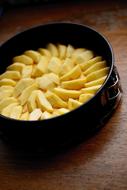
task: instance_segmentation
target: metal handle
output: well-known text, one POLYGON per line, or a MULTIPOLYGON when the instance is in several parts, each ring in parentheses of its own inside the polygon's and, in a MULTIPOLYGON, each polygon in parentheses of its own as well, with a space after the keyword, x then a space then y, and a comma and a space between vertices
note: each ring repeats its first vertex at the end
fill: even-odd
POLYGON ((121 98, 122 94, 122 90, 120 80, 120 78, 116 67, 114 65, 113 71, 111 75, 111 78, 110 83, 107 89, 107 97, 109 104, 114 104, 114 107, 118 107, 117 106, 121 98))
POLYGON ((116 103, 116 107, 117 106, 120 99, 121 99, 122 91, 120 80, 120 78, 116 67, 114 65, 114 67, 109 80, 107 86, 105 90, 102 94, 101 99, 101 104, 105 107, 106 105, 106 107, 110 106, 108 107, 112 106, 114 107, 116 103))

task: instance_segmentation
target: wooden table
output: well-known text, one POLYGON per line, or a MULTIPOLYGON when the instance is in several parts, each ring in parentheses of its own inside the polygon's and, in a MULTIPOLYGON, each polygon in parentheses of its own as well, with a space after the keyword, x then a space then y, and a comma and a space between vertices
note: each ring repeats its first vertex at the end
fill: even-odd
POLYGON ((115 113, 103 129, 93 137, 82 143, 52 157, 46 159, 30 156, 25 157, 23 156, 14 155, 2 141, 0 141, 0 190, 80 190, 127 190, 127 98, 127 30, 127 3, 120 1, 114 1, 109 3, 96 1, 86 3, 78 1, 74 3, 61 3, 53 5, 45 5, 33 7, 28 7, 16 9, 12 9, 5 12, 2 18, 0 18, 0 42, 3 42, 12 36, 16 33, 25 29, 28 27, 50 21, 56 21, 65 20, 74 21, 91 26, 99 31, 106 36, 113 46, 116 62, 121 78, 124 93, 122 102, 115 113))

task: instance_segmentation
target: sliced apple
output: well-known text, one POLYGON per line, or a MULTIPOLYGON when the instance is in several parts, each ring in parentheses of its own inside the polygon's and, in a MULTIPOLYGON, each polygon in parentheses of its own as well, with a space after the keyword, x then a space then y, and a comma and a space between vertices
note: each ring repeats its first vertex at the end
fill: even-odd
POLYGON ((71 57, 74 51, 74 47, 73 46, 69 44, 67 47, 66 52, 66 57, 69 58, 71 57))
POLYGON ((59 74, 61 70, 61 60, 60 59, 56 57, 52 57, 50 60, 49 64, 48 65, 48 70, 51 72, 56 73, 54 74, 59 74))
POLYGON ((6 78, 4 78, 0 80, 0 86, 6 86, 4 85, 9 86, 15 86, 16 84, 16 82, 14 80, 6 78))
POLYGON ((50 73, 46 74, 41 77, 37 79, 36 80, 39 87, 40 88, 43 90, 48 90, 52 89, 57 85, 59 84, 59 79, 58 75, 57 75, 53 73, 50 73))
POLYGON ((48 119, 54 116, 50 113, 46 111, 42 113, 41 118, 42 119, 48 119))
POLYGON ((24 112, 26 113, 22 113, 20 117, 20 120, 29 120, 29 112, 24 112))
POLYGON ((56 110, 56 116, 57 114, 60 115, 65 114, 69 112, 70 110, 66 108, 60 108, 56 110))
POLYGON ((108 74, 109 70, 109 67, 107 67, 102 69, 101 69, 97 71, 91 73, 86 76, 86 78, 87 82, 88 82, 99 79, 100 78, 108 74))
POLYGON ((44 56, 48 56, 46 57, 51 58, 51 54, 50 51, 44 48, 39 48, 38 50, 41 55, 44 56))
POLYGON ((79 102, 84 103, 86 102, 94 96, 94 94, 92 93, 84 93, 86 94, 81 94, 79 97, 79 102))
POLYGON ((27 101, 32 92, 32 91, 37 89, 37 85, 38 84, 34 83, 30 86, 29 86, 22 91, 22 93, 18 99, 19 99, 21 105, 24 105, 27 101))
POLYGON ((65 81, 61 83, 61 87, 66 89, 77 90, 82 88, 83 87, 84 87, 86 81, 86 77, 82 78, 76 79, 69 81, 65 81))
POLYGON ((2 92, 3 91, 10 90, 14 91, 14 87, 9 85, 2 85, 4 86, 0 86, 0 91, 2 92))
POLYGON ((32 65, 28 65, 24 67, 22 71, 22 78, 30 78, 32 74, 33 66, 32 65))
POLYGON ((13 107, 13 109, 9 117, 15 119, 20 119, 20 118, 22 111, 22 106, 18 105, 18 106, 13 107))
POLYGON ((8 97, 0 101, 0 112, 7 106, 10 104, 15 103, 17 103, 18 102, 16 98, 12 97, 8 97))
POLYGON ((22 63, 16 62, 12 64, 7 67, 7 70, 19 71, 21 73, 24 67, 24 64, 22 63))
POLYGON ((72 80, 78 78, 81 74, 82 73, 79 65, 76 65, 72 70, 68 72, 60 78, 62 82, 63 81, 72 80))
POLYGON ((12 94, 16 97, 20 95, 23 91, 24 89, 28 87, 34 83, 34 79, 28 78, 24 78, 20 80, 16 85, 14 89, 14 94, 12 94))
POLYGON ((91 93, 95 94, 101 87, 103 85, 95 85, 97 86, 93 86, 86 88, 82 88, 81 91, 83 93, 91 93))
POLYGON ((38 63, 40 61, 41 55, 39 52, 32 50, 28 50, 24 52, 24 54, 32 59, 34 63, 38 63))
POLYGON ((38 90, 34 90, 31 94, 29 98, 28 99, 27 103, 29 111, 30 112, 31 112, 35 109, 37 108, 37 102, 36 101, 38 90))
POLYGON ((31 112, 29 116, 29 120, 39 120, 41 117, 42 113, 41 109, 37 108, 35 109, 31 112))
POLYGON ((46 97, 51 104, 54 108, 62 108, 67 107, 67 103, 60 98, 59 96, 54 93, 50 91, 49 91, 46 93, 46 97))
POLYGON ((64 59, 66 55, 66 49, 67 49, 65 45, 59 44, 58 45, 58 51, 60 59, 64 59))
POLYGON ((54 92, 61 98, 64 100, 68 100, 70 98, 78 98, 80 96, 81 92, 76 90, 67 90, 59 87, 55 87, 57 88, 54 88, 54 92))
POLYGON ((98 85, 102 85, 104 82, 107 76, 103 76, 105 77, 102 77, 96 80, 89 82, 85 83, 84 87, 85 86, 86 87, 90 87, 98 85))
POLYGON ((106 67, 106 61, 100 61, 102 62, 98 62, 93 65, 86 70, 86 71, 82 74, 87 75, 93 72, 97 71, 106 67))
POLYGON ((1 112, 2 115, 9 117, 14 107, 18 105, 18 103, 13 103, 9 105, 4 108, 1 112))
POLYGON ((52 106, 48 100, 46 98, 44 94, 40 89, 37 94, 37 104, 39 108, 43 111, 53 112, 53 110, 52 106))
POLYGON ((82 103, 74 99, 70 98, 69 97, 68 104, 68 108, 71 110, 76 109, 78 107, 82 105, 82 103))
POLYGON ((32 58, 28 57, 30 56, 24 55, 18 55, 20 56, 15 56, 13 59, 14 64, 15 62, 19 62, 24 64, 29 65, 33 64, 33 62, 32 58))
POLYGON ((48 45, 47 43, 47 48, 50 52, 52 56, 58 57, 59 53, 58 54, 58 49, 57 48, 54 44, 50 43, 48 45))
POLYGON ((74 65, 74 64, 70 58, 66 58, 63 62, 61 66, 60 76, 61 75, 63 75, 67 73, 73 69, 74 65))
POLYGON ((75 57, 74 59, 73 57, 73 59, 76 65, 77 64, 78 64, 88 61, 94 57, 94 55, 93 51, 87 50, 81 53, 78 53, 75 57))
POLYGON ((38 77, 43 75, 41 74, 45 74, 47 71, 49 59, 45 56, 41 56, 41 58, 37 65, 35 66, 32 74, 33 77, 38 77))
POLYGON ((21 76, 19 71, 8 71, 4 72, 4 73, 0 75, 0 79, 5 79, 5 78, 14 80, 18 80, 21 79, 21 76))
POLYGON ((28 112, 28 107, 27 103, 23 105, 23 108, 22 113, 28 112))
POLYGON ((6 90, 4 91, 0 91, 0 102, 3 98, 4 99, 8 97, 12 96, 13 92, 13 90, 6 90))
POLYGON ((88 61, 82 62, 80 65, 82 70, 84 71, 90 67, 94 64, 98 62, 102 61, 102 57, 101 56, 97 56, 93 58, 88 61))

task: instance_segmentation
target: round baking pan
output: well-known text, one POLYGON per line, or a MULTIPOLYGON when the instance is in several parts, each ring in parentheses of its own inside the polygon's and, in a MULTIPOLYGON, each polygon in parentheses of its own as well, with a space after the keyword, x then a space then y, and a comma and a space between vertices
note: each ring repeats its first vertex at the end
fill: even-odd
POLYGON ((111 46, 107 40, 98 32, 87 26, 79 24, 67 22, 60 22, 58 23, 50 23, 36 26, 20 33, 19 33, 4 43, 0 47, 0 73, 4 72, 6 68, 11 62, 12 58, 16 55, 21 54, 26 50, 31 49, 35 50, 41 47, 45 47, 46 44, 50 42, 54 43, 69 44, 73 45, 75 47, 84 47, 93 50, 97 55, 101 55, 107 61, 107 65, 111 68, 110 69, 109 73, 104 83, 93 98, 78 108, 66 114, 49 119, 45 120, 33 121, 25 121, 17 120, 5 117, 0 114, 0 130, 5 138, 12 142, 21 144, 29 147, 38 146, 43 148, 59 146, 76 139, 82 136, 86 136, 100 127, 105 124, 106 121, 114 110, 115 110, 121 98, 121 88, 119 75, 116 68, 114 58, 113 52, 111 46))

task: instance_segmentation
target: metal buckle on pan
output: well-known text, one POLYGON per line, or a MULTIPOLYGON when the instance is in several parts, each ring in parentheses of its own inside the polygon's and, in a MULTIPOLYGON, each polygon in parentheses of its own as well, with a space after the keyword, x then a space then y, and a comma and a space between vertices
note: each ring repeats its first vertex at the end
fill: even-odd
POLYGON ((101 98, 101 102, 102 106, 110 105, 114 104, 115 106, 116 103, 116 106, 121 98, 121 94, 122 90, 120 82, 120 78, 118 72, 117 73, 117 69, 114 65, 113 71, 111 75, 109 80, 109 84, 105 90, 102 94, 101 98), (115 101, 115 104, 114 103, 115 101))
POLYGON ((119 80, 117 75, 116 74, 114 78, 113 76, 113 81, 114 79, 116 80, 112 82, 115 82, 109 86, 107 92, 109 101, 110 100, 111 100, 115 98, 116 97, 118 97, 116 96, 120 93, 118 93, 119 89, 119 80))
POLYGON ((111 103, 115 101, 115 105, 116 103, 115 107, 118 105, 119 101, 121 98, 121 94, 122 90, 121 88, 120 79, 119 75, 117 71, 117 69, 114 65, 113 73, 111 77, 112 77, 112 82, 114 83, 110 85, 107 90, 107 97, 109 102, 111 103))
POLYGON ((106 119, 109 117, 112 112, 112 111, 116 109, 121 99, 122 94, 122 90, 120 81, 119 72, 118 74, 117 69, 114 65, 114 68, 109 80, 110 80, 109 83, 110 81, 109 85, 102 94, 101 99, 101 103, 104 109, 103 108, 104 112, 102 119, 100 120, 100 124, 102 125, 104 124, 106 119))

